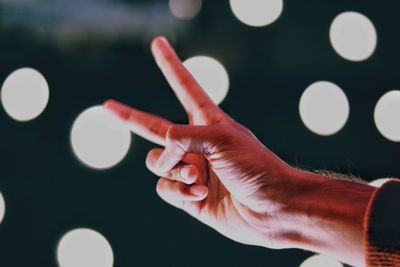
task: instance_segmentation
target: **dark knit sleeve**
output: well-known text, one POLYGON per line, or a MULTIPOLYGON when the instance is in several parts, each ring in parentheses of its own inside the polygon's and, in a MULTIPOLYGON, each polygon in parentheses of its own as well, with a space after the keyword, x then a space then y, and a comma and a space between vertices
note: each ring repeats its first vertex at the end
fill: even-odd
POLYGON ((365 229, 365 238, 366 262, 368 267, 387 267, 400 266, 400 180, 391 180, 387 182, 374 192, 369 203, 365 217, 364 223, 365 229))

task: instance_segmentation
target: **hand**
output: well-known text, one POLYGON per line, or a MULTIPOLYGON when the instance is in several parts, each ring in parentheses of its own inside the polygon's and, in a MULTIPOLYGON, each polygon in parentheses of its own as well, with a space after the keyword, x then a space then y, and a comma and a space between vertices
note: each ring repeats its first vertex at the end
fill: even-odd
POLYGON ((127 123, 133 132, 153 142, 165 146, 165 150, 157 148, 149 151, 146 163, 150 170, 161 177, 157 184, 157 191, 161 198, 172 205, 185 211, 229 238, 242 243, 272 247, 282 247, 277 231, 274 215, 282 206, 284 195, 280 192, 287 182, 285 173, 290 167, 262 145, 250 131, 232 119, 213 103, 210 98, 185 68, 167 41, 161 37, 155 39, 152 45, 152 51, 158 65, 185 109, 189 119, 189 125, 176 125, 156 116, 139 111, 112 100, 105 102, 104 107, 112 112, 127 123))
POLYGON ((176 125, 162 118, 132 108, 113 100, 105 101, 104 107, 116 115, 128 125, 133 132, 153 142, 165 147, 165 149, 156 148, 149 152, 146 161, 147 167, 154 173, 161 177, 157 184, 157 191, 161 198, 172 205, 183 210, 224 235, 238 242, 272 248, 302 248, 334 257, 344 262, 363 267, 364 258, 363 245, 363 219, 368 202, 374 189, 368 185, 334 179, 292 168, 261 144, 251 132, 224 113, 210 98, 185 68, 165 38, 159 37, 152 42, 152 51, 158 65, 186 111, 189 119, 189 125, 176 125))

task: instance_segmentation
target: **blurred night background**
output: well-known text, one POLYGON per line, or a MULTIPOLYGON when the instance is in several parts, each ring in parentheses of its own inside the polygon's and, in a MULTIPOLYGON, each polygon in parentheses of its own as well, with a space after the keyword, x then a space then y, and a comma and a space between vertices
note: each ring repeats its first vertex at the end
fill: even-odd
POLYGON ((178 123, 186 123, 186 114, 152 59, 149 47, 151 39, 159 34, 170 38, 182 60, 198 55, 207 55, 220 61, 228 72, 230 81, 229 92, 220 106, 236 120, 250 129, 269 148, 289 163, 312 170, 323 169, 359 176, 369 181, 379 178, 400 176, 400 144, 382 137, 374 122, 374 109, 378 99, 388 91, 400 88, 400 41, 398 29, 400 3, 393 1, 285 0, 281 16, 273 23, 264 27, 249 27, 236 18, 227 1, 203 0, 198 14, 190 19, 180 19, 172 15, 167 0, 0 0, 0 81, 4 81, 11 72, 22 67, 31 67, 41 72, 48 82, 50 95, 47 107, 36 119, 25 122, 15 121, 0 108, 0 141, 1 155, 0 189, 6 204, 6 212, 0 227, 0 266, 57 266, 57 243, 68 230, 82 227, 96 230, 106 238, 112 247, 115 266, 268 266, 297 267, 313 253, 297 250, 275 250, 238 244, 226 238, 182 212, 161 201, 155 191, 156 177, 147 170, 144 163, 147 151, 155 145, 134 135, 128 154, 121 163, 107 170, 96 170, 85 166, 77 160, 71 148, 70 133, 75 118, 84 110, 111 98, 159 115, 178 123), (310 84, 320 80, 332 81, 346 93, 350 107, 350 115, 343 129, 331 136, 320 136, 307 129, 299 116, 299 99, 310 84), (377 49, 367 61, 353 62, 340 57, 330 45, 329 29, 333 19, 344 11, 358 11, 372 20, 378 35, 377 49))

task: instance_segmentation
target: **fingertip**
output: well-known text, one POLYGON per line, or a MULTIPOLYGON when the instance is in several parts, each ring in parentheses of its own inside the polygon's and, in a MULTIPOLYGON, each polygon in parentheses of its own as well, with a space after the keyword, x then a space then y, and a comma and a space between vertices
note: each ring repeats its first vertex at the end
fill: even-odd
POLYGON ((123 105, 123 104, 113 99, 110 99, 106 100, 103 104, 103 108, 106 108, 104 109, 112 111, 116 110, 120 110, 123 105))
POLYGON ((161 42, 168 42, 166 37, 162 35, 158 35, 160 36, 156 36, 153 40, 152 43, 155 44, 161 42))
POLYGON ((192 185, 189 189, 190 193, 196 196, 201 198, 202 199, 206 198, 206 197, 208 194, 208 187, 204 185, 192 185))
POLYGON ((194 183, 196 180, 198 175, 198 171, 196 166, 190 165, 186 166, 185 165, 182 169, 181 167, 180 173, 183 178, 185 178, 186 181, 190 183, 194 183))
POLYGON ((152 40, 151 47, 152 52, 154 53, 160 49, 163 45, 169 45, 169 43, 166 37, 164 36, 157 36, 152 40))
POLYGON ((111 99, 109 99, 105 101, 104 100, 103 104, 102 104, 105 109, 109 109, 114 104, 115 100, 111 99))
POLYGON ((103 102, 103 108, 105 108, 107 110, 116 110, 120 109, 120 108, 123 104, 113 99, 109 99, 103 102))
POLYGON ((107 99, 103 104, 103 108, 108 111, 109 111, 115 115, 122 119, 127 119, 127 118, 129 115, 129 109, 126 105, 121 103, 117 101, 112 99, 107 99))
POLYGON ((196 178, 198 177, 198 173, 199 173, 197 168, 196 166, 192 166, 189 171, 187 175, 188 175, 189 178, 196 178))

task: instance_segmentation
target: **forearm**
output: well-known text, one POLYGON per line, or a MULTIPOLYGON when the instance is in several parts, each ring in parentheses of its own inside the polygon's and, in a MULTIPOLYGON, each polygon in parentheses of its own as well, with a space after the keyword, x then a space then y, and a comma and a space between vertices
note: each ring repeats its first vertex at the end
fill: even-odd
POLYGON ((291 186, 289 198, 280 215, 283 228, 282 231, 282 238, 286 240, 291 246, 309 250, 331 256, 346 263, 357 266, 364 266, 364 227, 363 222, 366 209, 370 198, 374 190, 374 187, 360 183, 335 179, 312 173, 292 169, 289 175, 289 179, 291 186))

